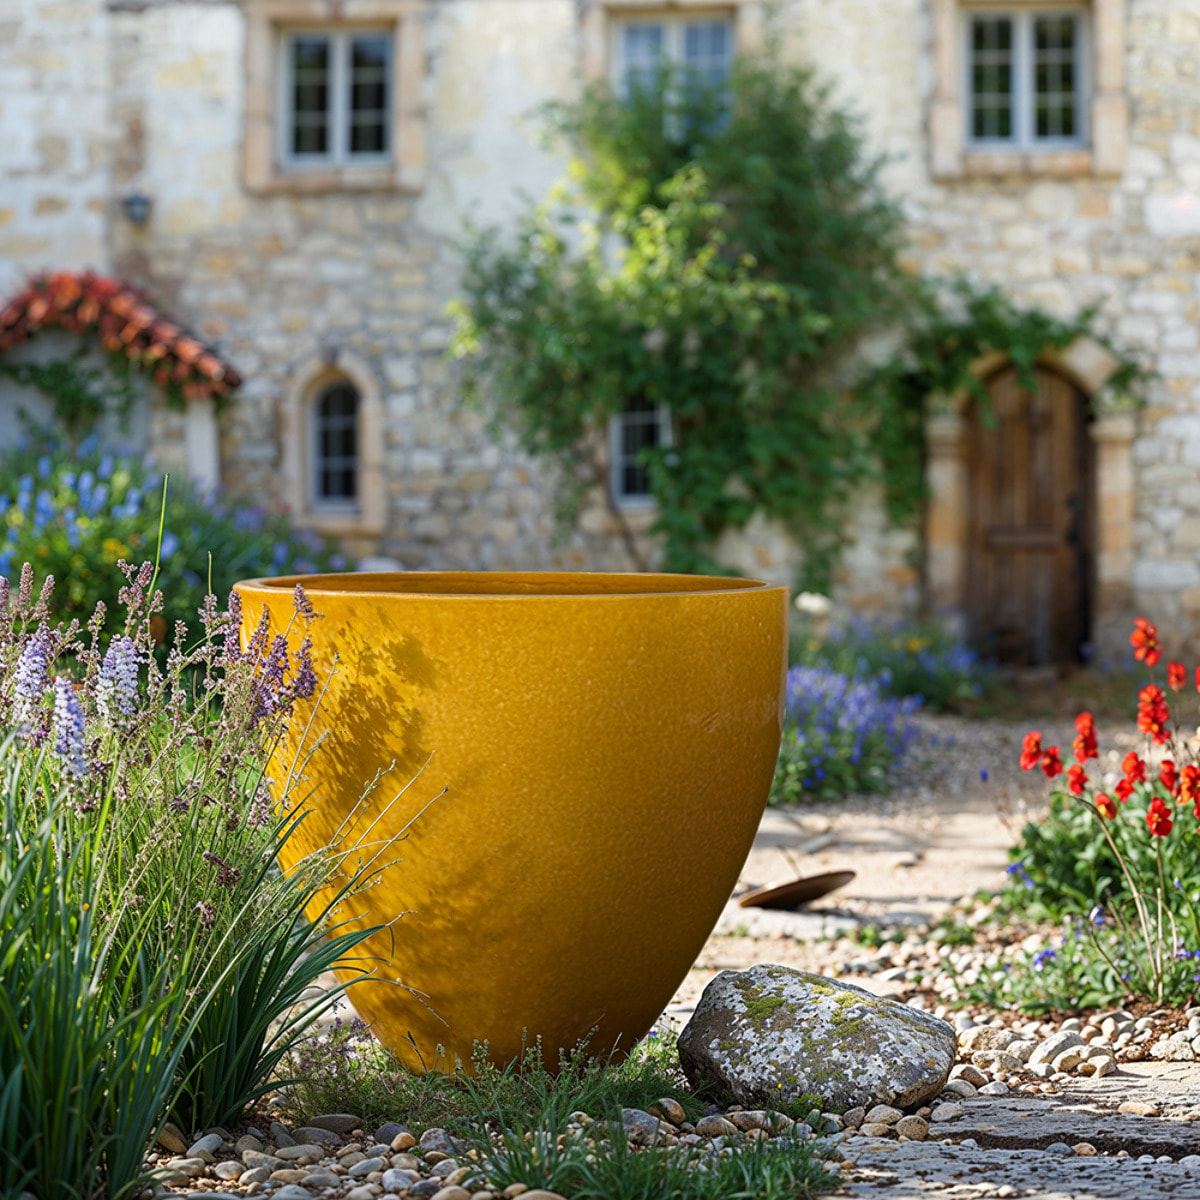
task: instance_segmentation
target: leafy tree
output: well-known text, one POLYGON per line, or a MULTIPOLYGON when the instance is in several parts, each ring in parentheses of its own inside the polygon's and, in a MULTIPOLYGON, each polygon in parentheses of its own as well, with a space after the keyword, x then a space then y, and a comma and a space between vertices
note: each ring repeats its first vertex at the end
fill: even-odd
POLYGON ((520 223, 514 240, 506 243, 492 230, 469 245, 455 350, 467 363, 469 385, 490 384, 500 422, 514 428, 526 451, 551 458, 559 468, 559 514, 569 522, 589 489, 606 483, 602 430, 635 397, 671 410, 672 443, 644 450, 667 570, 718 570, 709 549, 723 529, 743 526, 758 509, 785 522, 805 548, 808 581, 823 584, 841 536, 831 514, 876 467, 871 448, 889 411, 868 411, 847 392, 838 373, 863 334, 898 317, 915 288, 899 265, 902 217, 878 183, 879 162, 867 158, 856 122, 835 107, 810 71, 767 59, 739 64, 727 93, 706 89, 670 73, 626 103, 598 86, 573 105, 551 108, 548 124, 580 150, 563 182, 520 223))

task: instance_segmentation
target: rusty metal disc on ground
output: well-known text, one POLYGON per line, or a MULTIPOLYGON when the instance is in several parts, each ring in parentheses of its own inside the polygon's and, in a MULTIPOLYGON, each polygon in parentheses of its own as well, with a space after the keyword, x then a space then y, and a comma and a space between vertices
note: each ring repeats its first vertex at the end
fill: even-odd
POLYGON ((781 883, 770 884, 755 888, 742 895, 737 902, 742 907, 756 907, 770 909, 789 909, 814 901, 842 887, 854 879, 856 873, 851 869, 798 878, 781 883))

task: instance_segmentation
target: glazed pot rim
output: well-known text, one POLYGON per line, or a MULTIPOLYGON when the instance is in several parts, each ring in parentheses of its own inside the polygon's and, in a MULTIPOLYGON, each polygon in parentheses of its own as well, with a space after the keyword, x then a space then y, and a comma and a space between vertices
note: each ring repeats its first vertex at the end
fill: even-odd
POLYGON ((373 596, 398 598, 436 598, 440 600, 542 600, 563 599, 618 600, 788 591, 784 584, 738 577, 661 573, 492 571, 400 571, 396 572, 348 572, 291 575, 240 580, 235 586, 239 591, 292 592, 299 583, 309 596, 373 596))

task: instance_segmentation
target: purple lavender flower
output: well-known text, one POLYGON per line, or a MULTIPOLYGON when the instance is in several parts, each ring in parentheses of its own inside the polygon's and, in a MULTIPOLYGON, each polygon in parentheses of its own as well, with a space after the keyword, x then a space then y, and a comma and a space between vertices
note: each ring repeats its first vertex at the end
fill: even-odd
POLYGON ((49 650, 48 638, 40 627, 20 655, 14 673, 13 696, 13 720, 19 730, 27 735, 40 722, 40 712, 45 691, 48 684, 49 650))
POLYGON ((216 854, 206 850, 202 856, 204 860, 217 869, 216 881, 221 887, 231 888, 237 884, 241 877, 241 873, 216 854))
POLYGON ((281 635, 276 635, 272 642, 259 680, 257 692, 257 708, 251 725, 256 725, 260 720, 276 711, 283 696, 283 682, 289 666, 289 659, 286 639, 281 635))
POLYGON ((309 617, 314 616, 314 610, 311 601, 308 597, 302 585, 297 583, 294 590, 293 599, 293 603, 295 611, 302 616, 309 617))
POLYGON ((85 728, 83 712, 71 682, 62 676, 54 680, 55 696, 53 724, 54 746, 55 753, 62 759, 68 771, 78 779, 89 773, 85 747, 85 728))
POLYGON ((312 644, 310 638, 305 638, 296 654, 296 670, 292 685, 292 693, 294 698, 301 699, 308 699, 315 693, 317 685, 317 680, 312 661, 312 644))
POLYGON ((138 688, 138 656, 132 638, 123 635, 113 638, 105 654, 96 689, 96 703, 103 718, 110 723, 118 723, 120 716, 130 716, 135 710, 135 700, 138 688))

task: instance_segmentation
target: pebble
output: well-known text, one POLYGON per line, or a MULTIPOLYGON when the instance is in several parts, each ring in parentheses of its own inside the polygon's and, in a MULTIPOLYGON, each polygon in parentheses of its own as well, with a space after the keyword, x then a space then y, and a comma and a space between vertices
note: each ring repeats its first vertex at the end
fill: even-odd
POLYGON ((313 1193, 303 1186, 296 1184, 285 1184, 283 1187, 271 1193, 274 1200, 314 1200, 313 1193))
POLYGON ((896 1124, 904 1115, 902 1111, 892 1106, 880 1104, 871 1108, 864 1117, 864 1123, 873 1124, 882 1124, 890 1126, 896 1124))
POLYGON ((738 1130, 729 1120, 722 1116, 713 1114, 701 1118, 696 1124, 696 1133, 703 1137, 712 1138, 737 1134, 738 1130))
MULTIPOLYGON (((307 1143, 314 1143, 329 1147, 340 1147, 343 1143, 342 1138, 336 1133, 320 1126, 305 1126, 295 1130, 293 1135, 288 1136, 286 1144, 290 1146, 297 1144, 297 1140, 307 1143)), ((276 1145, 281 1146, 285 1143, 281 1141, 277 1140, 276 1145)))
POLYGON ((964 1110, 961 1105, 954 1103, 942 1103, 935 1105, 929 1119, 933 1123, 944 1123, 956 1120, 963 1116, 964 1110))
POLYGON ((351 1114, 341 1113, 319 1114, 308 1118, 305 1124, 311 1128, 320 1128, 336 1134, 344 1136, 363 1126, 363 1122, 361 1118, 351 1114))
POLYGON ((296 1142, 289 1131, 282 1123, 275 1121, 270 1124, 270 1136, 277 1148, 281 1148, 293 1146, 296 1142))
POLYGON ((321 1168, 305 1174, 299 1182, 307 1187, 331 1188, 341 1186, 343 1182, 342 1178, 330 1170, 321 1168))
POLYGON ((186 1154, 188 1144, 182 1131, 173 1122, 166 1122, 156 1138, 157 1144, 174 1154, 182 1156, 186 1154))
POLYGON ((384 1158, 365 1158, 350 1167, 347 1175, 351 1178, 362 1178, 376 1171, 381 1172, 388 1164, 384 1158))
POLYGON ((924 1141, 928 1135, 929 1122, 920 1116, 910 1115, 901 1117, 895 1126, 896 1132, 901 1136, 914 1141, 924 1141))
POLYGON ((1048 1153, 1063 1155, 1070 1155, 1074 1154, 1073 1148, 1066 1143, 1060 1141, 1049 1144, 1044 1150, 1048 1153))
POLYGON ((406 1170, 393 1167, 384 1171, 380 1183, 386 1192, 399 1192, 419 1181, 420 1176, 414 1171, 406 1170))

